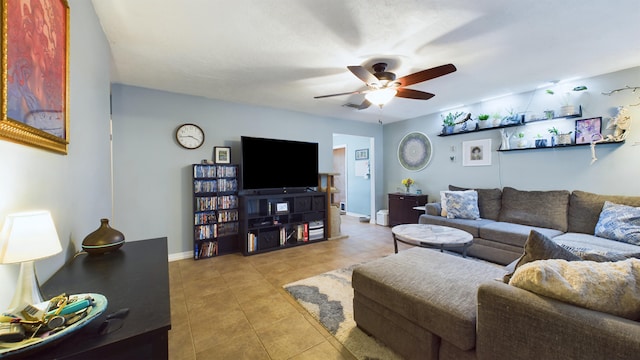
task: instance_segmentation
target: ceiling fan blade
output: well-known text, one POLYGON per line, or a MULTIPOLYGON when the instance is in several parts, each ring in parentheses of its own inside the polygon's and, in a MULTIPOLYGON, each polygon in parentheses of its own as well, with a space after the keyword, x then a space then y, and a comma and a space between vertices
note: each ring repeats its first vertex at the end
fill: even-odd
POLYGON ((401 86, 407 86, 425 81, 439 77, 457 71, 456 67, 452 64, 448 64, 420 71, 400 78, 395 81, 399 82, 401 86))
POLYGON ((398 88, 397 91, 396 97, 415 99, 422 100, 427 100, 435 96, 435 94, 425 92, 417 90, 402 88, 398 88))
POLYGON ((379 80, 370 72, 363 67, 361 66, 347 66, 348 69, 357 77, 368 85, 376 83, 379 83, 379 80))
POLYGON ((346 95, 359 94, 363 93, 363 91, 351 91, 353 92, 349 92, 333 94, 319 96, 315 96, 314 99, 327 98, 327 97, 342 96, 346 95))

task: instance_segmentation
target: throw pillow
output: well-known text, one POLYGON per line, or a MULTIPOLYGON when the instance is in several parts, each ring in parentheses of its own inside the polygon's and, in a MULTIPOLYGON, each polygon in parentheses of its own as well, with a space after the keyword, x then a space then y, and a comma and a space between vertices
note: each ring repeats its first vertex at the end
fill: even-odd
POLYGON ((470 192, 474 190, 466 190, 464 191, 440 191, 441 207, 441 214, 439 214, 443 217, 447 217, 447 207, 446 198, 448 194, 453 193, 454 193, 470 192))
POLYGON ((524 252, 517 262, 514 271, 507 274, 502 278, 505 283, 509 283, 512 276, 518 268, 526 264, 537 260, 554 259, 562 259, 570 261, 574 261, 581 260, 581 258, 570 251, 557 244, 541 233, 533 229, 530 233, 528 238, 524 245, 524 252))
POLYGON ((452 219, 479 219, 478 196, 476 191, 466 191, 462 192, 449 192, 445 194, 445 200, 447 212, 446 217, 452 219))
POLYGON ((607 201, 605 201, 601 214, 595 228, 595 235, 609 239, 636 245, 640 245, 640 207, 635 207, 617 204, 607 201))
POLYGON ((541 295, 582 307, 634 320, 640 319, 640 269, 640 260, 632 258, 624 261, 599 263, 590 261, 574 262, 559 259, 541 260, 526 264, 516 270, 509 284, 541 295))
POLYGON ((485 188, 487 189, 477 188, 473 189, 460 187, 452 185, 449 185, 449 190, 456 191, 475 190, 478 194, 478 205, 480 217, 484 219, 498 220, 501 207, 502 190, 498 188, 485 188))
POLYGON ((618 204, 640 207, 640 196, 630 196, 602 195, 578 190, 574 190, 571 194, 569 203, 568 220, 569 227, 567 231, 588 234, 593 234, 605 201, 609 201, 618 204))

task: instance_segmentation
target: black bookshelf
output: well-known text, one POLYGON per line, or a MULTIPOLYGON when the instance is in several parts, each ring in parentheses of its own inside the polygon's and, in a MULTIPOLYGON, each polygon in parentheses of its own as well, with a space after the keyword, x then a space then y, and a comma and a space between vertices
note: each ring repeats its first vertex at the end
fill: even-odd
POLYGON ((239 226, 239 213, 238 182, 237 178, 238 170, 238 165, 216 164, 193 164, 193 223, 194 259, 198 260, 239 251, 237 239, 239 226))

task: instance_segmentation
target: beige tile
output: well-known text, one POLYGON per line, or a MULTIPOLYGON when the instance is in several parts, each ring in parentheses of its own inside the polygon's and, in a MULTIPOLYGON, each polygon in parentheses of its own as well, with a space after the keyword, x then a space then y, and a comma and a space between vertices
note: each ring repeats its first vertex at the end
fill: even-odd
POLYGON ((316 360, 320 359, 325 360, 349 360, 353 357, 346 357, 342 354, 328 342, 326 341, 315 346, 310 349, 303 352, 291 358, 291 360, 316 360))
POLYGON ((208 348, 198 352, 196 355, 196 360, 227 359, 263 360, 269 360, 270 357, 255 333, 251 332, 240 336, 239 336, 226 343, 220 343, 212 348, 208 348))
POLYGON ((288 359, 310 349, 326 340, 300 313, 296 312, 293 314, 275 323, 268 327, 257 329, 256 332, 265 347, 271 358, 275 360, 288 359))
POLYGON ((242 303, 241 306, 247 318, 255 330, 257 331, 265 327, 269 327, 281 320, 299 312, 288 300, 285 295, 274 291, 275 292, 262 298, 258 298, 253 301, 242 303))
POLYGON ((196 358, 193 343, 191 331, 188 322, 183 322, 178 324, 174 323, 172 317, 172 327, 168 334, 169 348, 169 358, 173 360, 192 360, 196 358))

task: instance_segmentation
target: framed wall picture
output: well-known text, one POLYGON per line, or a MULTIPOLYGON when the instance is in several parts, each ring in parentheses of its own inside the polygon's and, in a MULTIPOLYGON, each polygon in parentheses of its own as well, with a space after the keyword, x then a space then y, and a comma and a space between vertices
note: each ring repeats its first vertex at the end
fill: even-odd
POLYGON ((69 71, 68 67, 69 45, 69 7, 66 0, 43 0, 27 2, 16 0, 2 0, 3 26, 1 31, 2 53, 5 57, 2 62, 2 81, 0 95, 1 102, 0 111, 0 138, 65 154, 67 150, 69 129, 69 98, 69 71), (37 26, 32 22, 37 19, 37 26))
POLYGON ((575 120, 575 144, 581 144, 590 143, 594 141, 600 140, 602 137, 601 133, 602 119, 603 118, 599 117, 594 118, 575 120))
POLYGON ((359 149, 355 151, 355 160, 365 160, 369 159, 369 149, 359 149))
POLYGON ((462 153, 463 162, 463 166, 487 166, 491 165, 491 139, 482 139, 484 140, 467 141, 463 142, 462 153))
POLYGON ((230 147, 221 147, 217 146, 215 147, 214 148, 214 163, 219 164, 229 164, 231 159, 230 158, 230 147))

